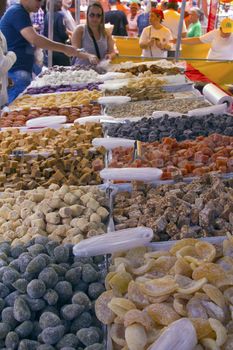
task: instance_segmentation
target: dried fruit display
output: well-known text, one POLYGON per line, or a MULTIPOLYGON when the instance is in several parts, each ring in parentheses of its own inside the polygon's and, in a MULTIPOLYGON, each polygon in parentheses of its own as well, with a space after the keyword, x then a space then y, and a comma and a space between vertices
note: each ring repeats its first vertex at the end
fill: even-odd
POLYGON ((129 121, 123 124, 122 123, 116 124, 109 124, 107 127, 108 135, 114 137, 120 137, 138 140, 144 142, 152 142, 163 139, 165 137, 169 137, 174 138, 178 141, 189 139, 194 139, 198 136, 207 136, 211 134, 216 133, 229 136, 233 136, 233 117, 229 115, 216 116, 211 114, 204 116, 192 116, 188 117, 184 116, 178 117, 169 117, 166 115, 160 118, 150 118, 148 119, 144 118, 137 122, 129 121))
POLYGON ((177 67, 173 67, 167 68, 159 66, 155 64, 149 65, 143 64, 139 64, 141 65, 135 65, 131 67, 127 68, 121 68, 117 71, 124 73, 128 73, 129 72, 135 75, 140 75, 138 74, 143 73, 149 71, 153 74, 162 74, 173 75, 180 74, 180 69, 177 67))
POLYGON ((84 117, 92 115, 101 115, 101 106, 98 104, 89 104, 84 106, 70 107, 59 108, 57 107, 49 108, 33 109, 35 108, 27 109, 23 109, 19 111, 17 110, 9 112, 4 112, 0 119, 0 127, 18 127, 25 126, 26 121, 32 119, 45 116, 59 115, 63 115, 67 116, 67 123, 73 123, 76 119, 80 117, 84 117))
POLYGON ((64 107, 72 107, 82 105, 87 105, 93 101, 95 101, 102 96, 102 92, 95 90, 91 91, 87 90, 83 90, 78 92, 70 92, 54 94, 49 94, 36 96, 24 95, 18 98, 10 105, 10 109, 14 109, 21 108, 19 109, 28 108, 39 108, 48 107, 46 108, 57 107, 61 108, 64 107))
POLYGON ((51 85, 46 85, 42 87, 30 87, 26 90, 26 94, 32 95, 35 94, 51 93, 60 92, 76 91, 80 91, 86 89, 91 91, 94 90, 99 90, 99 85, 102 84, 97 82, 95 83, 87 83, 71 84, 51 85))
POLYGON ((154 100, 158 100, 168 98, 173 98, 173 94, 164 92, 162 88, 158 87, 152 87, 148 86, 143 88, 138 87, 138 88, 132 87, 134 88, 127 87, 123 87, 116 90, 105 90, 105 95, 108 96, 127 96, 131 97, 132 101, 137 101, 154 100))
POLYGON ((107 113, 112 116, 116 118, 121 118, 144 117, 151 117, 154 111, 171 111, 183 113, 187 113, 188 111, 193 109, 205 107, 210 107, 209 103, 201 99, 197 99, 193 98, 191 99, 188 98, 184 99, 165 99, 157 101, 130 102, 128 103, 116 106, 109 106, 107 109, 107 113))
POLYGON ((57 130, 47 129, 32 134, 28 133, 20 133, 17 129, 9 130, 0 133, 0 142, 1 146, 0 159, 0 188, 31 189, 35 188, 40 185, 47 187, 52 183, 74 185, 91 185, 100 183, 99 171, 104 167, 104 160, 105 150, 102 148, 93 148, 91 142, 93 138, 102 136, 102 129, 100 125, 96 124, 89 124, 85 126, 76 125, 68 129, 61 129, 57 130))
POLYGON ((125 191, 117 193, 114 200, 113 218, 115 223, 116 230, 141 226, 150 227, 154 232, 154 241, 160 241, 192 237, 196 238, 203 237, 225 235, 227 231, 233 233, 233 216, 232 212, 233 206, 233 180, 222 180, 214 176, 206 175, 189 184, 181 182, 174 184, 160 185, 156 187, 134 184, 132 192, 125 191))
POLYGON ((113 349, 149 350, 151 346, 160 336, 168 325, 179 319, 188 318, 195 328, 198 341, 197 349, 231 349, 233 345, 232 295, 233 271, 232 253, 233 245, 233 239, 230 234, 228 239, 216 246, 207 242, 201 241, 191 238, 184 239, 174 244, 170 250, 165 247, 160 251, 153 251, 144 247, 136 248, 125 253, 117 253, 113 258, 113 262, 105 282, 107 291, 100 295, 95 304, 96 315, 104 324, 109 325, 111 338, 113 343, 113 349), (122 274, 128 274, 131 278, 124 281, 124 290, 122 290, 122 274), (111 280, 117 281, 112 287, 111 280))
POLYGON ((0 201, 0 241, 12 241, 12 244, 28 243, 34 236, 39 235, 47 236, 51 239, 60 243, 77 243, 83 239, 106 232, 106 223, 109 215, 108 202, 104 191, 95 186, 87 186, 81 187, 64 185, 60 186, 53 184, 47 189, 41 186, 34 190, 24 191, 22 190, 18 191, 8 190, 2 193, 0 201))
POLYGON ((0 302, 1 302, 0 349, 38 350, 73 349, 81 349, 85 350, 94 349, 104 350, 103 337, 103 329, 94 312, 94 305, 97 298, 105 289, 102 281, 103 270, 100 270, 99 265, 103 259, 99 257, 95 259, 78 259, 72 255, 72 245, 68 244, 62 245, 43 236, 38 236, 26 244, 20 244, 12 246, 9 242, 0 243, 0 248, 2 259, 2 263, 0 302))
POLYGON ((134 152, 133 148, 123 149, 121 147, 114 149, 112 153, 113 157, 109 167, 154 167, 161 168, 163 172, 161 179, 165 180, 185 176, 198 176, 215 171, 222 173, 233 172, 233 137, 216 134, 212 134, 207 137, 200 136, 193 140, 189 140, 178 142, 174 139, 170 138, 164 138, 161 142, 145 143, 142 144, 142 153, 139 158, 134 159, 134 152))

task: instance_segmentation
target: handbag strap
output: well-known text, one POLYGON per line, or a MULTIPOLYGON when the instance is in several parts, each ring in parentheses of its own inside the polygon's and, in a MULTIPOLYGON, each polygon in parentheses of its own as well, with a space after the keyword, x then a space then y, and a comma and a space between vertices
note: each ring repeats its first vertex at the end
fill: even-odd
POLYGON ((91 29, 89 27, 88 29, 90 34, 93 41, 97 57, 99 58, 97 59, 101 59, 99 48, 93 33, 91 29))
MULTIPOLYGON (((151 39, 151 27, 150 25, 149 35, 150 41, 151 39)), ((150 51, 151 57, 153 57, 152 52, 151 45, 150 47, 150 51)))

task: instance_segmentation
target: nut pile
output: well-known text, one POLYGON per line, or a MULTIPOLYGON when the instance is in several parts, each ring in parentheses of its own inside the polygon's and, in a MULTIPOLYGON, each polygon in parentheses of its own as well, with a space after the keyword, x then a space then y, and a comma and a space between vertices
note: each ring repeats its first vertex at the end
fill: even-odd
POLYGON ((92 115, 99 115, 101 112, 101 106, 98 104, 89 104, 87 105, 82 105, 75 107, 67 107, 61 108, 55 107, 51 108, 31 109, 23 109, 19 111, 17 110, 9 112, 4 112, 0 119, 0 127, 20 127, 25 125, 26 121, 32 119, 45 116, 59 115, 63 115, 67 116, 67 123, 73 123, 76 119, 80 117, 84 117, 92 115))
POLYGON ((102 128, 97 124, 88 124, 85 126, 76 125, 68 129, 61 129, 57 130, 47 129, 43 131, 31 134, 29 133, 21 133, 16 129, 11 130, 0 133, 0 143, 1 147, 0 158, 0 188, 31 189, 35 188, 40 185, 47 187, 52 183, 74 185, 88 185, 99 184, 101 181, 98 171, 104 167, 104 157, 105 151, 102 147, 94 149, 91 143, 93 138, 102 136, 102 128))
POLYGON ((91 91, 87 90, 83 90, 78 92, 70 92, 55 94, 51 94, 35 96, 25 95, 16 99, 10 106, 11 109, 15 109, 20 108, 20 109, 27 108, 38 108, 49 107, 47 108, 56 107, 60 107, 58 108, 67 107, 71 107, 81 105, 87 105, 92 101, 96 101, 99 97, 103 96, 101 92, 96 90, 91 91))
POLYGON ((0 241, 12 241, 12 244, 28 243, 34 236, 39 234, 45 236, 60 243, 77 243, 83 239, 106 232, 106 223, 109 214, 108 207, 108 201, 103 190, 102 191, 95 186, 87 186, 81 187, 64 185, 60 187, 52 183, 47 190, 41 186, 34 190, 24 191, 16 191, 8 190, 2 193, 0 200, 0 241))
POLYGON ((175 75, 180 73, 180 69, 176 67, 167 68, 158 66, 159 65, 154 64, 147 66, 146 64, 142 64, 140 65, 134 66, 127 68, 121 68, 120 67, 119 72, 125 73, 129 72, 135 75, 140 75, 138 74, 143 73, 149 71, 153 74, 160 74, 175 75))
POLYGON ((160 118, 150 118, 148 119, 144 118, 136 122, 132 122, 128 121, 124 124, 109 124, 107 128, 109 136, 116 137, 120 137, 138 140, 144 142, 152 142, 163 139, 165 137, 169 137, 174 138, 178 141, 189 139, 194 139, 198 136, 207 136, 216 132, 223 135, 233 136, 233 117, 228 115, 216 116, 211 114, 204 116, 192 116, 188 117, 184 116, 178 117, 169 117, 166 115, 160 118))
POLYGON ((112 106, 107 107, 107 114, 117 118, 143 117, 150 117, 154 111, 171 111, 183 113, 187 113, 188 111, 193 109, 205 107, 209 107, 209 103, 205 102, 204 100, 198 99, 185 99, 164 99, 160 101, 131 102, 122 105, 112 106))
POLYGON ((105 95, 108 96, 129 96, 134 101, 156 100, 158 100, 168 98, 173 98, 173 94, 164 92, 162 88, 158 87, 153 87, 137 88, 123 87, 116 90, 105 90, 105 95))
POLYGON ((213 176, 206 175, 188 184, 181 182, 171 185, 160 185, 156 187, 134 185, 132 192, 120 192, 115 195, 113 216, 116 230, 141 226, 150 227, 154 232, 154 241, 186 238, 191 237, 197 238, 201 237, 225 235, 227 231, 233 233, 233 184, 232 180, 225 181, 213 176))
POLYGON ((27 244, 13 246, 8 243, 0 243, 1 260, 0 285, 1 318, 0 327, 0 348, 16 350, 53 350, 57 349, 104 350, 102 326, 95 316, 94 310, 95 300, 105 290, 101 276, 102 272, 97 265, 101 259, 79 259, 72 256, 72 245, 60 245, 56 241, 51 241, 46 237, 38 236, 27 244))
POLYGON ((233 137, 216 134, 212 134, 207 137, 200 136, 193 140, 189 140, 178 142, 174 139, 168 138, 164 138, 161 142, 147 143, 142 143, 142 153, 139 158, 133 159, 134 155, 134 151, 133 148, 123 149, 121 147, 117 148, 112 151, 112 160, 109 165, 112 167, 155 167, 163 169, 162 180, 180 178, 183 176, 198 176, 215 171, 222 173, 226 173, 233 172, 233 137))
POLYGON ((198 341, 197 349, 220 349, 231 350, 233 346, 233 319, 232 313, 233 301, 232 297, 233 293, 233 265, 232 260, 233 240, 231 236, 217 247, 212 244, 190 238, 179 241, 169 250, 165 248, 161 251, 150 251, 143 247, 117 254, 113 260, 113 265, 105 280, 107 290, 97 300, 95 306, 97 316, 101 322, 110 326, 110 335, 113 342, 113 349, 146 350, 151 349, 150 345, 158 339, 167 326, 180 319, 187 318, 191 321, 195 329, 198 341))
POLYGON ((85 89, 90 90, 99 90, 99 85, 101 84, 97 82, 95 83, 90 83, 70 84, 63 84, 55 86, 51 85, 46 85, 42 87, 30 87, 26 90, 26 94, 32 95, 35 94, 52 93, 59 92, 76 91, 80 91, 85 89))

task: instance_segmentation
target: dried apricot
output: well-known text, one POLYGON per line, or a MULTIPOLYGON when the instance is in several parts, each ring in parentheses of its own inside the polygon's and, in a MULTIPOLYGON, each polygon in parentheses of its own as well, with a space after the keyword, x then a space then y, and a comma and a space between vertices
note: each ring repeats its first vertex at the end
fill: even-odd
POLYGON ((118 316, 122 318, 125 316, 126 312, 132 309, 135 309, 136 307, 134 303, 127 299, 123 298, 119 298, 113 297, 109 303, 108 302, 108 307, 118 316))
POLYGON ((174 244, 170 250, 170 253, 174 255, 176 255, 177 252, 181 249, 186 246, 194 246, 198 241, 196 239, 190 238, 185 238, 187 239, 183 239, 179 241, 175 244, 174 244))
POLYGON ((189 263, 182 257, 178 257, 176 261, 174 266, 174 270, 175 274, 178 274, 183 275, 189 277, 193 276, 192 275, 192 270, 189 263))
POLYGON ((197 334, 198 340, 208 337, 213 337, 214 333, 212 329, 208 320, 207 319, 197 318, 190 318, 190 320, 192 323, 195 329, 197 334))
POLYGON ((212 329, 213 329, 216 334, 216 344, 219 346, 221 346, 226 342, 227 338, 227 332, 225 327, 217 319, 209 318, 209 322, 212 329))
POLYGON ((194 280, 198 280, 202 278, 207 278, 208 282, 209 282, 212 284, 217 286, 222 283, 227 279, 227 276, 225 272, 222 267, 213 263, 204 263, 199 266, 193 271, 192 277, 194 280))
POLYGON ((139 267, 135 268, 132 269, 132 273, 135 275, 142 275, 149 271, 155 266, 156 262, 157 261, 153 259, 149 259, 146 263, 146 264, 139 267))
POLYGON ((146 330, 148 330, 152 328, 152 322, 150 318, 146 312, 135 309, 131 309, 125 314, 124 319, 124 326, 127 327, 132 324, 137 323, 141 324, 146 330))
POLYGON ((225 306, 225 300, 224 296, 220 290, 214 286, 210 284, 205 284, 202 288, 203 290, 211 300, 219 306, 219 307, 224 308, 225 306))
POLYGON ((112 324, 110 327, 110 335, 112 340, 117 344, 121 346, 125 346, 126 345, 125 334, 125 329, 123 324, 112 324))
POLYGON ((144 327, 139 324, 135 324, 128 326, 125 330, 125 337, 129 350, 144 350, 147 343, 147 336, 144 327))
MULTIPOLYGON (((190 279, 190 282, 182 286, 181 281, 180 281, 177 279, 176 278, 177 283, 181 286, 176 290, 180 293, 185 294, 192 294, 199 290, 207 283, 207 279, 205 277, 199 280, 195 281, 194 281, 190 279)), ((183 278, 186 276, 182 276, 183 278)), ((180 274, 179 276, 181 276, 180 274)))
POLYGON ((203 260, 207 262, 212 262, 214 259, 216 255, 216 250, 214 246, 210 243, 204 241, 200 241, 195 244, 195 249, 199 257, 203 260))
POLYGON ((181 317, 180 316, 173 308, 170 304, 166 303, 158 303, 156 304, 152 304, 146 308, 146 310, 151 318, 157 323, 163 325, 168 325, 173 322, 179 319, 181 317))
POLYGON ((131 281, 128 286, 128 293, 127 295, 129 300, 130 300, 139 308, 143 308, 148 305, 149 305, 149 302, 148 297, 143 294, 139 286, 139 284, 133 281, 131 281))
POLYGON ((97 318, 104 324, 106 324, 106 325, 111 323, 114 321, 115 315, 108 306, 108 304, 111 300, 113 297, 113 292, 111 291, 106 291, 102 293, 96 301, 95 304, 95 310, 97 318))
POLYGON ((143 285, 141 285, 141 290, 146 294, 153 297, 158 297, 164 295, 170 294, 176 291, 177 287, 177 285, 173 277, 169 276, 165 276, 165 277, 160 278, 145 282, 145 284, 143 285))
POLYGON ((127 272, 117 272, 108 282, 110 287, 112 288, 114 292, 122 294, 126 293, 128 289, 128 285, 132 278, 131 274, 127 272))

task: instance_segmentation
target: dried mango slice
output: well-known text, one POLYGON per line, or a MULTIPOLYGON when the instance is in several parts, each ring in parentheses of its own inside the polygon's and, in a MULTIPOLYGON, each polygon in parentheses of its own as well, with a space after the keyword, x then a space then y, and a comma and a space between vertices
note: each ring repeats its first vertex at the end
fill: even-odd
POLYGON ((139 324, 135 324, 128 326, 125 330, 125 337, 129 350, 144 350, 147 343, 147 336, 144 327, 139 324))
POLYGON ((110 302, 113 297, 113 292, 111 291, 105 291, 99 296, 95 303, 95 310, 97 318, 105 325, 110 324, 114 321, 115 315, 109 308, 108 305, 109 301, 110 302))
POLYGON ((177 258, 172 256, 160 256, 155 262, 154 267, 153 267, 151 272, 153 273, 153 270, 155 270, 164 274, 168 274, 170 270, 174 265, 176 262, 177 258))
POLYGON ((125 334, 125 330, 124 325, 118 324, 112 324, 110 328, 110 336, 113 341, 117 344, 121 346, 125 346, 126 345, 125 334))
POLYGON ((153 304, 147 307, 146 310, 151 318, 157 323, 163 325, 168 325, 173 322, 179 319, 181 317, 180 316, 173 308, 170 304, 166 303, 156 303, 158 304, 153 304))
POLYGON ((145 282, 145 284, 143 285, 141 285, 141 290, 147 295, 154 297, 158 297, 164 295, 170 294, 176 291, 177 287, 177 285, 173 277, 169 276, 165 276, 167 277, 164 277, 145 282))
POLYGON ((217 286, 221 283, 225 283, 224 282, 227 278, 227 276, 225 272, 222 268, 222 267, 213 263, 203 263, 203 264, 197 267, 193 272, 192 277, 194 280, 198 280, 204 278, 204 277, 207 278, 208 282, 216 286, 217 286))
POLYGON ((192 281, 188 284, 183 287, 178 288, 177 290, 179 293, 188 294, 192 294, 199 290, 207 283, 207 279, 205 277, 201 279, 196 281, 192 281))
POLYGON ((205 284, 202 288, 203 290, 206 294, 213 302, 219 306, 219 307, 224 308, 226 304, 225 305, 225 300, 224 296, 220 290, 214 286, 210 284, 205 284))
POLYGON ((191 268, 189 263, 182 257, 178 257, 176 261, 174 267, 174 273, 177 274, 183 275, 189 277, 191 277, 193 272, 191 268))
POLYGON ((204 338, 206 339, 202 339, 201 342, 202 344, 205 348, 205 350, 221 350, 219 346, 217 345, 215 340, 208 338, 204 338))
POLYGON ((219 346, 221 346, 226 342, 227 338, 227 332, 225 327, 217 319, 209 318, 209 322, 212 329, 213 329, 216 334, 216 344, 219 346))
POLYGON ((122 294, 126 293, 128 289, 128 285, 132 278, 131 274, 127 272, 120 272, 118 273, 117 273, 108 281, 109 285, 113 290, 114 292, 122 294))
POLYGON ((189 245, 182 248, 176 252, 176 256, 177 258, 182 257, 187 257, 187 256, 191 257, 195 259, 198 259, 198 257, 194 244, 192 247, 191 245, 189 246, 189 245))
POLYGON ((208 262, 212 262, 214 259, 216 255, 216 251, 215 246, 207 242, 203 241, 200 241, 195 244, 195 249, 199 257, 203 260, 208 262))
POLYGON ((156 261, 157 260, 151 259, 147 261, 146 264, 139 267, 138 268, 134 268, 132 269, 132 273, 135 275, 142 275, 149 271, 155 266, 156 261))
POLYGON ((214 333, 211 327, 208 319, 196 318, 190 318, 190 320, 192 323, 196 331, 198 340, 205 338, 210 337, 212 338, 214 335, 214 333))
POLYGON ((170 250, 170 252, 172 255, 176 255, 177 252, 181 249, 186 246, 194 246, 198 241, 196 239, 190 238, 185 238, 187 239, 183 239, 179 241, 175 244, 174 244, 170 250))
POLYGON ((129 300, 130 300, 139 308, 143 308, 150 304, 149 303, 148 297, 144 295, 141 291, 139 284, 133 281, 131 281, 128 286, 128 293, 127 295, 129 300))
POLYGON ((170 252, 161 250, 162 251, 156 251, 145 253, 144 257, 146 261, 147 260, 152 258, 154 259, 158 259, 159 257, 170 256, 171 256, 170 252))
POLYGON ((195 297, 193 297, 193 298, 189 300, 186 306, 186 308, 188 315, 189 318, 208 319, 208 315, 204 307, 201 303, 200 299, 195 297))
POLYGON ((108 307, 118 316, 122 318, 125 316, 126 312, 132 309, 136 309, 136 307, 134 303, 127 299, 123 298, 115 298, 115 297, 111 299, 112 300, 108 303, 108 307))
POLYGON ((146 312, 145 311, 141 311, 136 309, 131 309, 133 310, 129 310, 125 315, 124 320, 124 326, 127 327, 135 323, 141 324, 146 330, 150 330, 152 327, 152 322, 150 318, 146 312))
POLYGON ((185 317, 187 316, 187 312, 186 307, 187 301, 183 300, 185 299, 178 298, 174 298, 173 305, 174 310, 180 315, 185 317))

